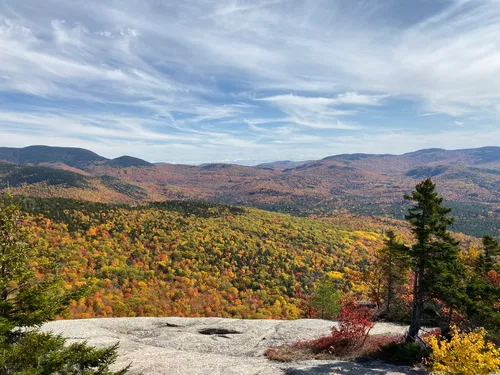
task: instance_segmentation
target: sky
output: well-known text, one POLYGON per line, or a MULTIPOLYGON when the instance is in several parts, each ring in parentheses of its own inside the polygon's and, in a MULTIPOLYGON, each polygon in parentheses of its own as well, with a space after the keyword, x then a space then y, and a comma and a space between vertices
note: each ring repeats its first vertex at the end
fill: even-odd
POLYGON ((188 163, 227 162, 249 165, 276 160, 310 160, 343 153, 401 153, 433 147, 452 149, 500 145, 500 0, 71 0, 0 0, 0 146, 21 147, 38 144, 87 148, 109 158, 129 154, 154 162, 188 163))

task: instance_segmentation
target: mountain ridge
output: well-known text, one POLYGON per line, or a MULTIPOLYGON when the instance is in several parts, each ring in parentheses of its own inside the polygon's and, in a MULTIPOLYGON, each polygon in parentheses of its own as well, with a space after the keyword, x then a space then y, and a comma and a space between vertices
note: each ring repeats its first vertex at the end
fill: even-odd
POLYGON ((161 165, 167 164, 171 165, 194 166, 202 167, 208 165, 238 165, 254 167, 269 167, 284 168, 297 167, 309 163, 313 163, 328 160, 357 160, 369 158, 393 158, 426 155, 447 154, 451 156, 454 153, 474 154, 485 162, 500 161, 500 146, 487 146, 475 148, 458 149, 429 148, 398 154, 383 153, 385 154, 351 153, 335 154, 321 158, 312 160, 279 160, 251 165, 244 165, 236 163, 204 162, 198 165, 184 164, 176 164, 165 161, 157 162, 149 162, 141 158, 125 155, 112 159, 104 157, 90 150, 76 147, 65 147, 41 145, 33 145, 20 148, 10 147, 0 147, 0 161, 4 161, 19 164, 63 163, 73 167, 77 166, 67 163, 68 159, 71 163, 77 155, 84 160, 78 160, 82 163, 91 162, 103 162, 107 163, 126 159, 133 160, 146 166, 161 165))
MULTIPOLYGON (((69 154, 57 149, 57 153, 47 153, 47 148, 41 148, 44 157, 18 160, 44 161, 37 165, 0 168, 0 178, 15 188, 15 193, 45 197, 79 198, 99 202, 118 202, 133 203, 138 201, 185 200, 202 200, 234 205, 247 206, 299 215, 307 215, 338 210, 344 210, 365 215, 387 215, 402 218, 405 207, 404 194, 409 193, 420 180, 430 177, 436 182, 440 193, 459 210, 461 229, 476 221, 496 235, 500 233, 500 147, 491 146, 482 148, 458 150, 426 149, 400 155, 382 154, 344 154, 303 162, 280 162, 249 166, 235 164, 209 163, 198 166, 178 164, 152 164, 140 159, 128 156, 103 160, 96 153, 87 154, 83 164, 74 158, 75 152, 73 148, 69 154), (85 175, 83 179, 71 173, 85 175), (69 161, 74 167, 62 162, 69 161), (66 169, 64 174, 56 171, 66 169), (89 162, 89 158, 99 160, 89 162), (48 182, 43 183, 46 175, 48 182)), ((474 229, 474 234, 481 234, 480 229, 474 229)), ((0 156, 5 151, 0 148, 0 156)))
POLYGON ((0 160, 17 164, 28 164, 39 165, 43 163, 62 163, 72 167, 81 167, 88 163, 105 161, 107 159, 91 151, 82 148, 66 147, 58 147, 39 145, 35 145, 22 148, 0 147, 0 160))

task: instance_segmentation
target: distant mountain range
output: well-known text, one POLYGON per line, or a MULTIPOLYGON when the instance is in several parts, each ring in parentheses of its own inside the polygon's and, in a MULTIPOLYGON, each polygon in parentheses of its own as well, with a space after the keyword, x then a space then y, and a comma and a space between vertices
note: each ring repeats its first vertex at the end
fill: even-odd
POLYGON ((402 194, 410 192, 417 182, 427 177, 432 177, 459 219, 457 226, 466 233, 480 234, 484 227, 498 236, 500 227, 500 147, 488 147, 460 150, 429 149, 398 155, 347 154, 331 156, 320 160, 299 162, 283 161, 263 164, 251 167, 231 164, 206 164, 198 166, 167 164, 152 164, 141 159, 125 156, 110 160, 84 149, 41 146, 21 148, 0 148, 0 188, 10 185, 15 192, 31 195, 73 197, 95 201, 109 202, 113 201, 130 202, 171 199, 195 199, 250 206, 302 215, 341 209, 361 214, 403 216, 405 205, 402 194))
POLYGON ((97 165, 101 164, 119 167, 150 166, 154 165, 141 159, 128 156, 124 156, 114 159, 108 159, 88 150, 80 148, 62 147, 40 146, 30 146, 23 148, 18 148, 0 147, 0 160, 12 163, 26 165, 33 165, 35 166, 47 164, 63 164, 71 167, 85 169, 92 165, 97 165))

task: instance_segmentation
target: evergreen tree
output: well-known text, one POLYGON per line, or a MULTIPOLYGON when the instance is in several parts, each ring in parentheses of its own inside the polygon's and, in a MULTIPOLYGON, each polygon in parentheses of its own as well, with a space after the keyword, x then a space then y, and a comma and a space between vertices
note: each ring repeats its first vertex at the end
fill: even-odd
POLYGON ((460 293, 462 289, 457 286, 463 269, 458 261, 459 243, 451 237, 449 227, 455 220, 447 215, 452 211, 442 205, 443 199, 439 196, 431 179, 427 179, 417 185, 411 195, 405 195, 405 199, 414 202, 414 206, 410 208, 406 218, 411 226, 416 242, 412 247, 408 249, 408 254, 412 262, 414 278, 412 315, 411 322, 407 337, 407 342, 415 342, 421 327, 425 303, 433 298, 438 298, 448 306, 450 312, 448 322, 451 318, 453 309, 463 297, 460 293))
POLYGON ((333 319, 339 313, 340 309, 340 305, 341 293, 334 287, 333 283, 326 281, 320 281, 315 290, 315 292, 311 302, 311 306, 316 310, 321 319, 333 319))
POLYGON ((485 235, 482 239, 483 251, 478 262, 478 272, 484 275, 491 270, 495 269, 496 263, 495 257, 500 255, 500 242, 489 235, 485 235))
POLYGON ((49 264, 42 261, 37 257, 36 249, 29 244, 21 213, 18 207, 13 204, 11 195, 5 195, 0 203, 0 375, 21 374, 82 374, 121 375, 127 373, 127 368, 117 372, 109 371, 109 366, 116 358, 116 346, 103 349, 96 349, 81 343, 65 346, 65 340, 61 337, 38 331, 37 327, 61 313, 72 299, 80 295, 81 291, 68 294, 62 292, 61 281, 49 264))
POLYGON ((407 282, 407 278, 410 266, 410 262, 407 249, 405 245, 399 242, 394 231, 388 231, 384 247, 379 250, 378 255, 378 262, 384 282, 385 296, 385 314, 389 316, 391 315, 391 308, 396 297, 398 289, 407 282))
POLYGON ((491 236, 487 235, 482 239, 483 247, 483 252, 477 261, 475 267, 470 270, 467 285, 467 294, 468 298, 465 312, 470 324, 474 327, 481 326, 488 329, 489 336, 500 343, 500 308, 499 304, 500 298, 500 287, 492 282, 487 274, 497 266, 494 257, 500 253, 500 243, 491 236))

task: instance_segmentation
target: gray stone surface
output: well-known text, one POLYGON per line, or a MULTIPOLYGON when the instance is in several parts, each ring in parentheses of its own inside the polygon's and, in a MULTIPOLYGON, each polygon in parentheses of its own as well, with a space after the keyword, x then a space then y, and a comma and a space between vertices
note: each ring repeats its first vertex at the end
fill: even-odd
MULTIPOLYGON (((200 375, 204 374, 215 375, 321 375, 325 374, 360 375, 382 375, 417 374, 417 371, 378 363, 363 364, 335 361, 306 361, 291 363, 278 363, 267 360, 262 354, 269 347, 319 337, 328 334, 333 323, 329 321, 319 320, 302 320, 288 321, 266 320, 244 320, 213 318, 118 318, 55 321, 47 324, 42 328, 63 335, 72 341, 85 341, 93 345, 104 346, 120 342, 118 366, 131 364, 133 373, 141 372, 145 375, 200 375), (228 333, 220 330, 233 331, 228 333)), ((377 324, 372 333, 401 333, 405 331, 405 327, 387 324, 377 324)))

